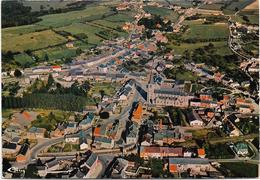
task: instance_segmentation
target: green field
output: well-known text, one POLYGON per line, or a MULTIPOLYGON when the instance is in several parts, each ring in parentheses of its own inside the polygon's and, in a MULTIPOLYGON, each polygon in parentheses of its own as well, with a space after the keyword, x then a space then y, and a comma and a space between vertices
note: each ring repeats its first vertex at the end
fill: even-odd
POLYGON ((83 10, 77 11, 73 11, 65 13, 58 14, 54 14, 46 15, 41 17, 42 21, 38 22, 37 24, 47 27, 59 27, 68 26, 72 24, 72 23, 85 22, 87 18, 91 17, 96 16, 101 18, 103 14, 110 12, 110 8, 109 7, 101 6, 89 6, 89 7, 83 10))
MULTIPOLYGON (((172 49, 174 49, 174 52, 177 54, 183 54, 185 50, 193 50, 198 48, 203 47, 209 44, 209 42, 200 42, 196 43, 181 43, 180 46, 172 44, 166 46, 172 49)), ((223 55, 228 55, 232 54, 232 52, 229 48, 227 44, 227 42, 223 41, 219 41, 221 42, 211 42, 215 47, 217 53, 223 55)))
POLYGON ((37 25, 22 25, 24 26, 11 27, 2 29, 2 36, 15 35, 20 35, 29 33, 34 32, 38 30, 42 30, 47 28, 37 25))
POLYGON ((85 33, 88 37, 88 42, 94 44, 99 44, 101 42, 102 38, 99 37, 94 34, 97 33, 101 31, 103 29, 96 27, 94 27, 88 24, 78 23, 74 23, 68 26, 58 28, 55 30, 62 31, 60 30, 68 32, 74 35, 77 34, 81 33, 85 33))
POLYGON ((26 64, 32 64, 34 62, 31 56, 28 55, 24 53, 20 54, 14 56, 15 62, 16 62, 22 65, 23 66, 26 64))
POLYGON ((144 6, 144 8, 143 8, 146 12, 151 14, 163 16, 163 17, 166 16, 170 15, 172 10, 161 7, 149 6, 144 6))
POLYGON ((2 47, 3 51, 9 51, 7 50, 13 51, 17 51, 22 52, 29 49, 34 50, 34 49, 43 48, 48 46, 55 45, 66 42, 66 39, 63 37, 50 30, 44 30, 46 31, 34 32, 33 32, 21 35, 17 34, 6 33, 2 36, 2 40, 3 44, 2 47))
POLYGON ((41 5, 45 8, 42 10, 48 10, 52 7, 54 9, 62 8, 66 8, 67 7, 66 5, 72 2, 68 1, 50 1, 52 2, 48 1, 23 1, 23 5, 26 6, 30 6, 32 9, 32 11, 40 11, 41 9, 41 5))
POLYGON ((184 39, 194 39, 192 38, 199 39, 208 39, 223 38, 227 38, 229 34, 228 25, 225 23, 207 24, 202 24, 202 22, 200 21, 192 21, 187 23, 185 23, 189 25, 189 29, 183 34, 184 39))

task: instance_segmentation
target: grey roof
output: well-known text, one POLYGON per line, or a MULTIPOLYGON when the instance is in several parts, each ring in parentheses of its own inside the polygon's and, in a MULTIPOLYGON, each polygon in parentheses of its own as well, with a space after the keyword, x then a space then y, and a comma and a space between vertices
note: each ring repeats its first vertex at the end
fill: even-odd
POLYGON ((59 164, 59 163, 56 158, 53 158, 47 161, 46 160, 46 165, 49 169, 50 168, 58 164, 59 164))
POLYGON ((24 143, 20 149, 18 154, 26 155, 27 152, 29 148, 29 145, 26 143, 24 143))
POLYGON ((91 154, 88 159, 87 158, 86 164, 90 167, 93 165, 97 158, 97 155, 93 153, 91 153, 91 154))
POLYGON ((186 93, 179 91, 177 91, 171 88, 162 88, 160 89, 156 89, 155 88, 154 93, 161 94, 177 95, 184 95, 182 96, 187 95, 186 93))
POLYGON ((169 164, 209 164, 209 160, 205 158, 169 158, 169 164))
POLYGON ((112 140, 108 138, 104 137, 95 137, 94 141, 97 142, 107 143, 111 143, 112 140))
POLYGON ((17 145, 14 143, 7 142, 3 144, 3 148, 8 149, 16 149, 17 145))
POLYGON ((14 137, 11 141, 14 143, 18 143, 20 141, 20 137, 14 137))

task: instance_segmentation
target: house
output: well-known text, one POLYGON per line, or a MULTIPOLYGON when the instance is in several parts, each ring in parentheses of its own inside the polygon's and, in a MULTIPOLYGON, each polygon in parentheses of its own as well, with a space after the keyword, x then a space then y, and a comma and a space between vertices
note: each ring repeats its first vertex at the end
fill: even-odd
POLYGON ((14 157, 17 153, 19 151, 20 145, 15 144, 17 143, 8 142, 4 142, 2 148, 2 153, 3 157, 14 157))
POLYGON ((179 127, 174 127, 176 128, 172 130, 162 129, 158 131, 158 132, 154 134, 154 143, 155 143, 161 146, 164 144, 171 144, 175 142, 183 142, 188 139, 191 139, 192 137, 192 133, 185 132, 183 128, 179 127))
POLYGON ((133 112, 133 118, 132 116, 133 121, 137 123, 137 124, 141 124, 142 117, 142 113, 143 109, 141 102, 139 102, 136 108, 133 112))
POLYGON ((200 158, 205 158, 206 155, 205 150, 204 148, 199 148, 198 150, 197 148, 197 153, 200 158))
POLYGON ((193 177, 202 176, 208 176, 208 172, 215 171, 216 171, 216 169, 212 167, 208 159, 194 158, 169 158, 169 169, 170 173, 178 173, 189 172, 189 176, 193 177))
POLYGON ((78 123, 76 122, 69 122, 65 130, 65 134, 72 134, 77 132, 78 130, 78 123))
POLYGON ((161 106, 165 106, 184 107, 182 108, 190 106, 189 105, 189 100, 193 98, 194 97, 190 95, 181 90, 177 90, 176 88, 165 88, 156 84, 149 84, 148 87, 148 103, 152 105, 161 106))
POLYGON ((239 142, 234 145, 234 149, 237 155, 246 156, 247 156, 249 152, 248 149, 248 145, 246 143, 242 142, 239 142))
POLYGON ((32 69, 33 73, 49 73, 51 70, 52 69, 48 66, 40 66, 36 67, 32 69))
POLYGON ((204 125, 204 123, 195 110, 193 110, 188 112, 187 113, 187 117, 191 126, 195 126, 200 127, 204 125))
POLYGON ((67 44, 66 42, 66 47, 69 48, 73 48, 74 46, 73 42, 68 42, 67 44))
POLYGON ((61 70, 61 66, 55 65, 57 66, 53 66, 51 67, 54 72, 60 72, 61 70))
POLYGON ((16 157, 16 162, 21 163, 23 163, 27 161, 29 154, 29 144, 25 143, 24 143, 21 147, 16 157))
POLYGON ((97 149, 101 149, 103 148, 108 149, 112 149, 114 146, 114 140, 110 138, 106 137, 98 137, 98 136, 94 138, 94 141, 93 146, 97 148, 97 149))
POLYGON ((239 108, 239 113, 244 114, 248 114, 252 112, 253 111, 250 106, 244 105, 240 105, 239 108))
POLYGON ((155 158, 172 157, 182 157, 183 155, 183 148, 179 147, 175 148, 171 147, 155 147, 141 146, 140 151, 140 157, 146 159, 151 158, 155 158))
POLYGON ((35 139, 44 138, 44 135, 46 131, 46 129, 42 128, 38 128, 33 126, 33 127, 30 128, 27 133, 27 138, 30 139, 35 139))
POLYGON ((66 143, 79 144, 79 135, 77 134, 67 134, 69 135, 65 135, 65 141, 66 143))
POLYGON ((51 132, 50 136, 53 137, 60 137, 64 136, 65 132, 66 124, 64 123, 60 124, 60 122, 57 127, 54 131, 51 132))
POLYGON ((60 168, 60 164, 58 160, 54 157, 55 158, 52 158, 44 162, 42 165, 38 166, 37 167, 39 176, 42 177, 44 177, 49 173, 53 171, 55 171, 59 169, 60 168))
POLYGON ((79 134, 79 138, 80 150, 85 150, 90 148, 92 143, 92 138, 91 133, 92 135, 92 129, 88 129, 87 131, 83 131, 81 130, 79 134))
POLYGON ((91 127, 94 119, 94 113, 90 112, 92 113, 88 113, 88 114, 85 119, 84 119, 79 123, 79 127, 77 128, 82 129, 87 129, 91 127))
POLYGON ((133 123, 129 128, 130 133, 126 136, 126 144, 136 144, 138 139, 138 129, 137 124, 133 123))

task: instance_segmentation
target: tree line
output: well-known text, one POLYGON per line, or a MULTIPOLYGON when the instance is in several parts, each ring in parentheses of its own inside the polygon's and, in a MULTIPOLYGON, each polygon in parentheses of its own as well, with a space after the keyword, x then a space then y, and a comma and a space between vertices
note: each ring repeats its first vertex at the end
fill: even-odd
POLYGON ((54 109, 59 109, 65 111, 82 111, 87 102, 87 98, 73 95, 74 94, 48 94, 39 93, 35 94, 30 94, 23 97, 11 97, 13 96, 6 97, 2 97, 2 107, 3 109, 8 108, 33 108, 54 109))

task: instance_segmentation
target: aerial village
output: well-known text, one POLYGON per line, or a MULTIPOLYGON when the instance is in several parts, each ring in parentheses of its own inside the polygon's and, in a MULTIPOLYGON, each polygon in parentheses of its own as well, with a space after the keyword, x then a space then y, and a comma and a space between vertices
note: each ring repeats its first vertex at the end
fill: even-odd
MULTIPOLYGON (((166 17, 162 22, 165 29, 151 29, 151 38, 142 38, 147 31, 147 27, 138 23, 142 18, 150 18, 154 16, 142 10, 148 3, 127 1, 117 5, 117 11, 123 11, 133 8, 137 9, 134 22, 126 22, 121 28, 128 33, 129 37, 103 41, 102 45, 92 49, 91 53, 83 52, 71 62, 60 65, 50 65, 43 63, 38 66, 19 70, 21 75, 18 79, 20 88, 14 97, 24 99, 33 87, 37 87, 38 82, 50 82, 49 91, 58 89, 57 83, 60 87, 69 88, 74 87, 75 82, 83 86, 85 82, 115 85, 113 94, 109 94, 96 92, 91 95, 99 99, 96 103, 84 105, 80 111, 66 110, 68 117, 64 120, 58 121, 54 111, 47 116, 46 122, 56 122, 53 127, 39 127, 35 121, 45 121, 41 112, 35 111, 33 106, 22 106, 24 102, 16 100, 18 110, 3 120, 2 131, 2 156, 10 161, 11 167, 4 173, 4 177, 24 177, 28 168, 34 169, 39 178, 150 178, 154 177, 169 178, 222 178, 226 177, 222 162, 234 161, 239 162, 249 161, 253 163, 258 162, 259 153, 254 144, 259 132, 259 109, 257 92, 259 88, 258 83, 254 92, 249 88, 254 80, 244 80, 239 82, 216 66, 184 60, 174 50, 164 53, 163 45, 169 41, 167 34, 182 31, 182 19, 194 16, 198 11, 205 12, 196 8, 184 9, 176 6, 149 1, 148 6, 162 7, 182 12, 183 16, 178 23, 168 23, 166 17), (179 80, 174 75, 170 78, 166 71, 173 68, 182 71, 187 71, 197 80, 179 80), (178 64, 181 58, 183 65, 178 64)), ((238 51, 241 33, 245 31, 252 33, 258 32, 259 26, 248 26, 231 21, 229 25, 231 35, 230 46, 234 51, 238 51)), ((245 59, 240 64, 240 70, 245 72, 253 79, 253 74, 259 73, 259 58, 245 59)), ((17 72, 13 71, 9 72, 2 72, 3 84, 7 83, 10 77, 15 77, 17 72)), ((7 98, 2 101, 7 108, 11 106, 11 101, 7 98)), ((67 42, 67 48, 73 47, 73 43, 67 42)))

